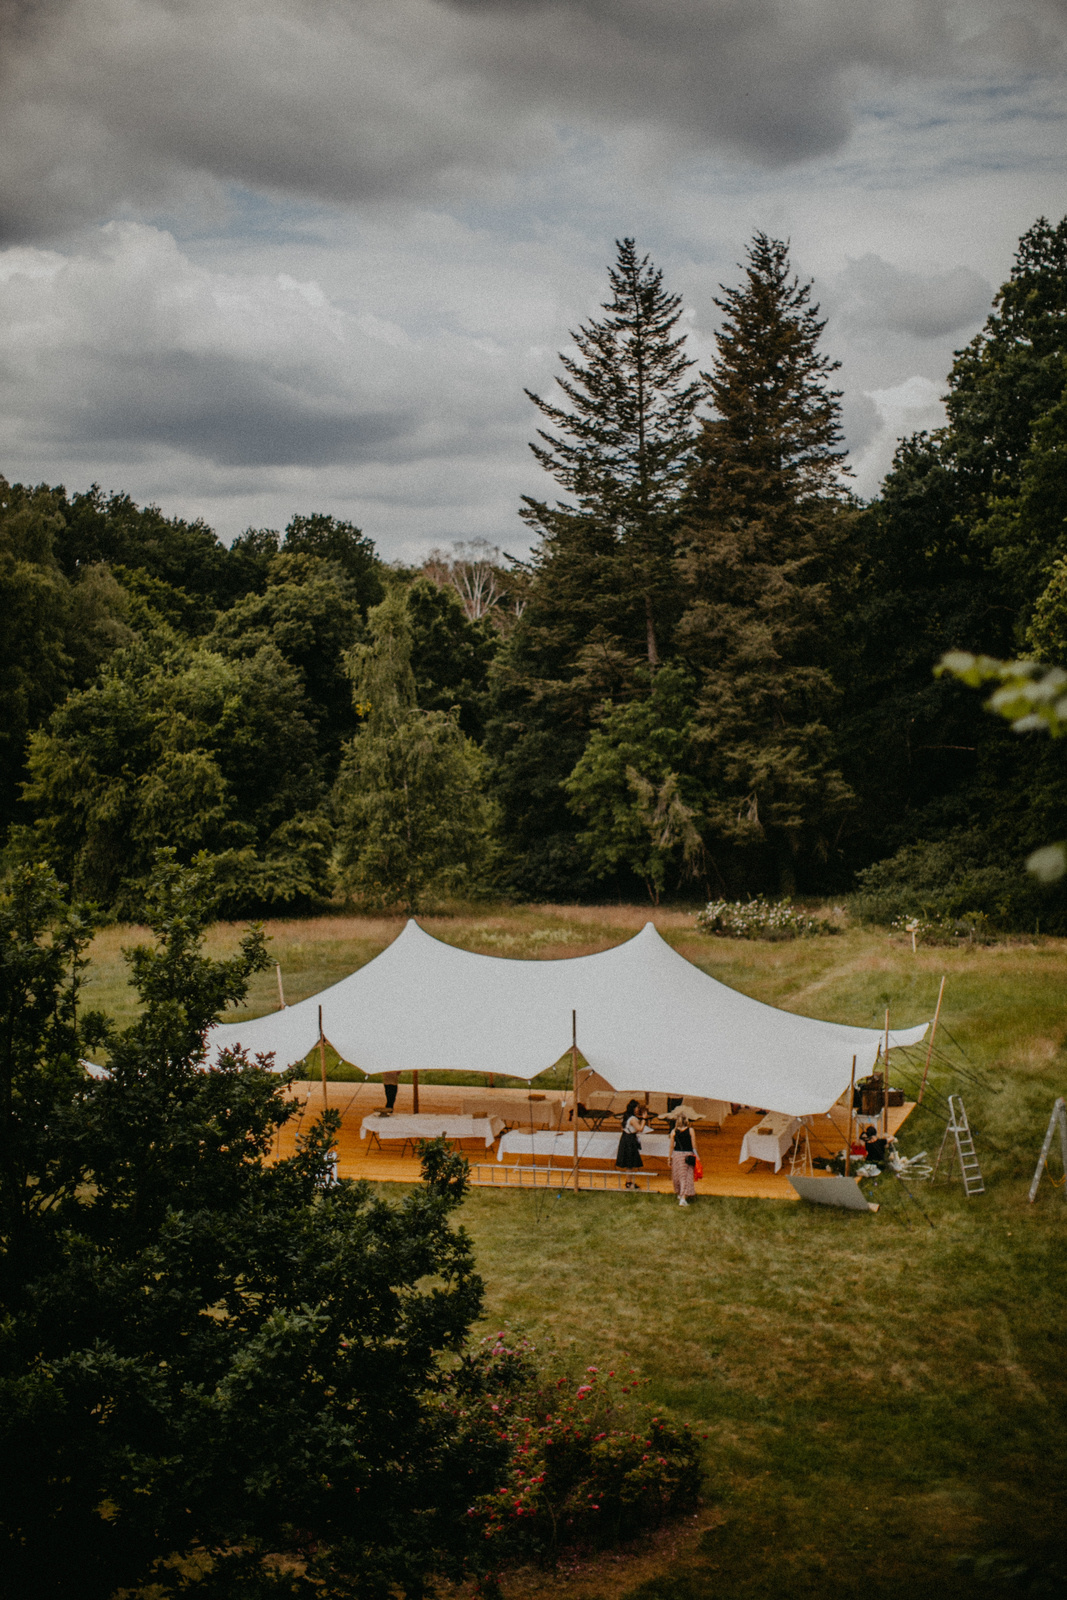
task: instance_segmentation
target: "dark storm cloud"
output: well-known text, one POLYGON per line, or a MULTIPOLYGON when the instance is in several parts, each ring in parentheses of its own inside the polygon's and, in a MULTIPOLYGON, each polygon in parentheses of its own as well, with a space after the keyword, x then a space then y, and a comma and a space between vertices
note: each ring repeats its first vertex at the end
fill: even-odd
POLYGON ((871 253, 850 262, 839 274, 828 298, 828 309, 832 309, 834 325, 853 334, 860 332, 874 336, 883 331, 906 335, 922 340, 939 339, 970 328, 988 314, 994 287, 978 273, 961 265, 943 272, 925 273, 900 268, 871 253))
POLYGON ((719 147, 769 163, 786 163, 839 147, 850 131, 857 81, 865 74, 925 76, 969 60, 1029 63, 1038 47, 1046 64, 1059 48, 1058 7, 1020 0, 1009 30, 977 0, 897 0, 553 0, 166 0, 51 0, 39 5, 0 0, 3 63, 0 90, 0 222, 9 237, 34 237, 133 206, 200 198, 213 185, 233 183, 346 203, 461 191, 560 152, 561 129, 637 134, 647 145, 688 154, 719 147))
POLYGON ((473 341, 423 348, 385 322, 341 310, 314 285, 281 275, 212 273, 189 261, 169 235, 137 224, 110 224, 82 255, 62 256, 25 247, 0 256, 0 432, 7 448, 27 448, 40 459, 109 459, 121 452, 141 460, 168 451, 218 468, 308 468, 375 463, 399 466, 442 450, 455 459, 487 447, 511 421, 496 395, 486 393, 487 358, 473 341))
POLYGON ((60 443, 74 444, 91 456, 103 445, 162 445, 222 466, 317 466, 378 459, 412 431, 413 416, 361 410, 354 398, 326 401, 256 364, 207 352, 165 351, 150 357, 129 357, 116 371, 98 370, 88 404, 72 408, 56 407, 53 424, 60 443))

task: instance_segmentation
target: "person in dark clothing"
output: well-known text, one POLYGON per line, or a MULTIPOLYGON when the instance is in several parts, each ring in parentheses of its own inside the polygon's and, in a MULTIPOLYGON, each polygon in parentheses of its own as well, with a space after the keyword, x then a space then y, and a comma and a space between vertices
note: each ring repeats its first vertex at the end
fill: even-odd
POLYGON ((680 1206, 687 1206, 695 1194, 696 1163, 698 1155, 694 1133, 687 1116, 681 1112, 676 1112, 670 1142, 670 1154, 672 1185, 680 1206))
POLYGON ((878 1165, 885 1161, 888 1143, 887 1138, 878 1136, 876 1126, 868 1125, 863 1134, 863 1143, 867 1160, 878 1165))
MULTIPOLYGON (((640 1134, 644 1131, 647 1115, 634 1099, 628 1105, 624 1114, 624 1124, 617 1151, 615 1164, 618 1169, 628 1171, 643 1168, 640 1143, 640 1134)), ((630 1190, 636 1187, 632 1179, 627 1177, 625 1187, 630 1190)))

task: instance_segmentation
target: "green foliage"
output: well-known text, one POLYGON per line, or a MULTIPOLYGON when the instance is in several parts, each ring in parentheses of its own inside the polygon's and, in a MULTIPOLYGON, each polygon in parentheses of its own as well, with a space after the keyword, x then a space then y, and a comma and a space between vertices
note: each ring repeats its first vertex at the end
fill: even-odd
POLYGON ((690 681, 676 668, 667 665, 654 675, 649 698, 616 707, 606 706, 601 722, 591 735, 580 760, 564 784, 572 809, 588 823, 578 842, 588 854, 591 872, 598 878, 614 874, 623 864, 645 883, 651 898, 656 902, 671 876, 679 883, 698 874, 704 857, 698 821, 703 789, 692 773, 692 697, 690 681))
POLYGON ((483 736, 488 700, 488 672, 500 637, 486 621, 469 621, 454 590, 437 587, 430 579, 419 578, 407 590, 407 619, 411 637, 411 665, 415 679, 417 704, 422 710, 456 711, 463 731, 473 739, 483 736))
POLYGON ((253 658, 266 647, 275 650, 301 678, 307 698, 308 711, 316 723, 318 749, 328 772, 335 772, 343 739, 350 737, 356 726, 344 657, 363 632, 357 587, 338 564, 307 553, 290 553, 287 547, 267 562, 264 591, 246 595, 227 611, 218 614, 207 647, 235 660, 253 658))
POLYGON ((268 903, 323 891, 328 833, 315 813, 322 797, 312 724, 300 679, 272 646, 264 645, 252 657, 230 660, 161 631, 115 653, 97 683, 70 696, 31 742, 26 798, 36 817, 33 833, 21 842, 23 852, 41 852, 81 894, 126 914, 135 914, 158 850, 171 847, 185 860, 204 850, 214 857, 230 889, 230 906, 268 903))
POLYGON ((1020 848, 970 828, 960 828, 939 839, 902 846, 896 853, 859 871, 856 876, 856 890, 851 899, 852 913, 861 920, 886 924, 915 917, 935 923, 954 923, 980 912, 996 928, 1042 929, 1051 933, 1067 928, 1067 902, 1062 895, 1048 896, 1023 872, 1020 848))
POLYGON ((839 394, 827 386, 836 365, 818 349, 823 325, 810 301, 810 288, 791 275, 787 245, 758 233, 749 249, 744 283, 716 302, 724 314, 708 384, 716 414, 702 425, 682 545, 687 607, 675 634, 681 655, 699 675, 697 726, 707 749, 706 843, 723 877, 774 881, 785 890, 828 859, 853 797, 839 770, 831 725, 840 700, 827 661, 828 566, 843 537, 839 394))
POLYGON ((968 497, 981 505, 987 496, 1016 483, 1030 449, 1035 424, 1054 407, 1064 391, 1067 314, 1067 217, 1054 226, 1041 216, 1021 238, 1009 278, 994 298, 994 307, 980 333, 957 356, 949 382, 947 434, 965 505, 968 497))
MULTIPOLYGON (((1016 732, 1046 731, 1055 739, 1067 729, 1067 671, 1058 667, 1046 668, 1033 661, 1002 661, 986 657, 976 657, 966 652, 949 652, 938 668, 974 688, 994 681, 1000 685, 986 702, 987 708, 1009 722, 1016 732)), ((1041 882, 1052 883, 1067 873, 1067 844, 1044 845, 1029 856, 1027 866, 1041 882)), ((1053 598, 1044 614, 1047 618, 1055 615, 1053 598)))
POLYGON ((796 908, 788 901, 769 901, 762 897, 744 902, 712 901, 697 915, 696 924, 703 932, 738 939, 759 939, 777 941, 831 934, 839 931, 829 919, 815 917, 796 908))
POLYGON ((1054 815, 1063 803, 1059 775, 1037 740, 1024 739, 1009 753, 1002 731, 950 674, 935 680, 933 670, 945 652, 965 651, 1000 659, 1016 654, 1024 642, 1057 661, 1057 561, 1064 556, 1062 478, 1064 381, 1067 374, 1067 220, 1054 227, 1041 218, 1021 239, 1014 265, 981 332, 957 357, 948 379, 948 427, 903 442, 877 502, 855 525, 850 573, 839 586, 839 604, 850 620, 837 671, 847 691, 841 733, 846 776, 860 797, 849 854, 857 866, 904 846, 950 838, 970 827, 989 849, 990 867, 1003 867, 1032 821, 1054 815))
POLYGON ((87 492, 67 497, 63 489, 53 490, 64 526, 57 540, 57 555, 66 574, 72 578, 89 565, 100 563, 139 571, 211 606, 223 605, 237 596, 237 576, 224 545, 204 522, 165 517, 157 506, 138 507, 127 494, 116 492, 106 496, 96 483, 87 492))
POLYGON ((55 875, 43 865, 19 867, 0 891, 0 1238, 16 1270, 24 1270, 40 1252, 55 1208, 72 1200, 83 1173, 67 1151, 65 1120, 84 1083, 80 1057, 89 1040, 102 1036, 103 1023, 96 1016, 79 1017, 78 1008, 93 926, 85 908, 67 906, 55 875))
POLYGON ((638 1386, 635 1375, 587 1369, 580 1378, 554 1377, 541 1366, 533 1346, 523 1338, 511 1343, 502 1332, 465 1360, 456 1387, 463 1419, 481 1418, 499 1428, 509 1447, 504 1471, 491 1491, 475 1499, 468 1513, 487 1569, 522 1562, 553 1563, 568 1545, 603 1546, 629 1539, 695 1506, 700 1479, 699 1447, 690 1429, 623 1398, 638 1386))
MULTIPOLYGON (((1008 594, 1014 598, 1019 609, 1020 631, 1033 607, 1040 604, 1041 591, 1067 553, 1067 399, 1062 396, 1034 421, 1028 445, 1015 477, 1007 484, 997 479, 998 492, 988 498, 986 514, 975 530, 975 537, 988 546, 995 569, 1008 594)), ((1061 356, 1061 385, 1067 372, 1067 352, 1061 356)))
POLYGON ((381 602, 384 592, 380 566, 373 541, 352 523, 321 513, 309 515, 295 515, 285 529, 284 552, 310 555, 339 566, 353 587, 361 613, 365 615, 368 608, 381 602))
POLYGON ((73 583, 67 579, 56 556, 56 542, 65 527, 55 497, 49 490, 27 491, 0 478, 0 605, 5 622, 0 638, 0 830, 5 830, 15 816, 18 785, 23 775, 27 738, 71 689, 88 681, 111 650, 130 638, 125 595, 104 567, 88 565, 73 583))
POLYGON ((564 406, 530 395, 553 431, 542 430, 533 454, 573 498, 554 506, 526 496, 521 514, 540 539, 529 564, 524 608, 494 666, 487 743, 506 830, 515 858, 510 878, 519 893, 571 895, 589 882, 563 784, 576 765, 601 702, 632 699, 647 689, 648 674, 667 654, 677 607, 673 538, 693 445, 695 415, 703 385, 686 377, 690 366, 677 327, 681 314, 680 297, 666 293, 660 272, 625 239, 619 243, 603 319, 589 321, 572 334, 579 357, 562 357, 564 406))
POLYGON ((393 1205, 374 1199, 366 1185, 331 1185, 329 1151, 337 1116, 327 1114, 305 1134, 294 1158, 268 1163, 277 1130, 297 1112, 278 1075, 236 1056, 200 1071, 205 1031, 267 961, 261 933, 251 929, 236 956, 212 962, 199 950, 208 904, 206 874, 168 864, 154 882, 150 918, 157 943, 130 951, 131 972, 144 1009, 133 1027, 108 1035, 111 1077, 94 1084, 72 1069, 77 1040, 72 1006, 86 925, 63 907, 48 875, 25 875, 0 906, 0 1001, 15 1024, 19 1128, 14 1142, 5 1123, 4 1202, 7 1223, 0 1241, 0 1530, 6 1581, 15 1593, 65 1600, 108 1600, 118 1590, 154 1583, 157 1593, 262 1594, 421 1594, 429 1567, 464 1561, 463 1509, 492 1483, 493 1441, 472 1461, 438 1400, 441 1353, 458 1348, 479 1308, 481 1291, 466 1236, 449 1221, 462 1192, 441 1150, 426 1165, 434 1180, 393 1205))
POLYGON ((407 593, 396 585, 369 615, 370 644, 356 646, 350 659, 356 709, 365 720, 346 748, 332 799, 337 826, 339 874, 343 888, 371 906, 400 905, 411 911, 430 898, 479 888, 490 866, 494 812, 484 793, 484 756, 462 731, 455 713, 419 710, 412 664, 412 635, 407 593))
MULTIPOLYGON (((608 316, 571 331, 580 359, 559 355, 566 376, 556 380, 570 408, 565 409, 526 391, 556 433, 538 429, 543 444, 530 446, 537 460, 575 499, 575 504, 552 508, 525 496, 523 516, 551 545, 567 545, 572 529, 581 536, 583 524, 591 519, 608 539, 612 578, 618 597, 638 602, 648 662, 653 669, 660 662, 661 634, 671 607, 670 559, 676 511, 692 458, 694 413, 703 396, 702 383, 686 379, 693 362, 684 355, 685 338, 676 332, 682 309, 680 296, 665 293, 662 274, 647 257, 638 258, 633 238, 617 242, 616 265, 608 271, 612 298, 602 306, 608 316)), ((548 549, 538 561, 552 560, 548 549)))
POLYGON ((1052 564, 1047 585, 1037 600, 1026 638, 1027 646, 1037 660, 1058 665, 1067 664, 1067 559, 1060 558, 1052 564))

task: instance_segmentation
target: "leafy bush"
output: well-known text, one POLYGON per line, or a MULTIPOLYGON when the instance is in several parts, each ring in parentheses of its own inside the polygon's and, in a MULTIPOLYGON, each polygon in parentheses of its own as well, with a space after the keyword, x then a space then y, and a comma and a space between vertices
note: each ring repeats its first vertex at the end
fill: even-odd
POLYGON ((994 943, 997 939, 988 913, 972 910, 957 917, 929 918, 917 915, 911 917, 899 916, 890 922, 891 931, 908 939, 913 938, 916 944, 935 945, 953 945, 961 942, 984 944, 994 943))
POLYGON ((466 1514, 474 1541, 469 1565, 486 1573, 521 1562, 552 1563, 563 1547, 579 1544, 601 1546, 620 1541, 694 1506, 700 1481, 699 1445, 691 1430, 635 1401, 640 1382, 633 1373, 602 1372, 591 1366, 578 1378, 545 1374, 533 1346, 523 1338, 508 1342, 502 1332, 463 1360, 448 1402, 475 1436, 488 1420, 507 1445, 506 1465, 494 1490, 476 1497, 466 1514))
POLYGON ((857 920, 890 926, 897 922, 903 928, 913 918, 930 926, 930 937, 949 941, 957 937, 970 937, 980 926, 989 929, 1061 932, 1067 929, 1067 891, 1062 885, 1045 888, 1025 871, 1021 851, 1008 849, 982 833, 962 829, 939 840, 917 842, 901 848, 894 855, 859 872, 849 909, 857 920))
POLYGON ((752 900, 732 902, 723 900, 711 902, 697 916, 697 925, 702 931, 740 939, 785 940, 833 933, 838 931, 833 923, 812 916, 794 907, 789 900, 769 901, 760 896, 752 900))

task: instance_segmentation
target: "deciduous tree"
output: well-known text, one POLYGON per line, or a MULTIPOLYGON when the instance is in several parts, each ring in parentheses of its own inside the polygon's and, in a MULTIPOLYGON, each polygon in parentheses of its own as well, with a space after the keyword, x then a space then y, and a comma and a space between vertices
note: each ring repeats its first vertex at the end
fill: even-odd
POLYGON ((334 794, 340 876, 344 887, 371 905, 397 905, 414 912, 429 897, 478 888, 490 863, 494 813, 484 791, 484 757, 462 731, 456 712, 419 709, 412 660, 412 635, 407 593, 398 583, 369 617, 370 643, 356 647, 351 657, 355 704, 363 723, 346 748, 334 794))
POLYGON ((106 1600, 133 1589, 210 1596, 423 1595, 432 1569, 462 1569, 471 1545, 464 1510, 496 1485, 509 1451, 490 1419, 461 1421, 438 1397, 448 1381, 439 1358, 460 1346, 481 1304, 469 1239, 450 1220, 465 1191, 465 1163, 442 1146, 428 1151, 427 1182, 394 1205, 376 1198, 366 1184, 334 1183, 328 1154, 338 1119, 328 1112, 305 1131, 293 1157, 271 1162, 277 1132, 299 1111, 281 1076, 236 1054, 202 1071, 205 1031, 266 961, 262 933, 250 929, 231 958, 208 960, 200 947, 209 906, 207 872, 168 864, 154 881, 148 916, 156 940, 129 953, 141 1010, 136 1023, 108 1035, 110 1077, 94 1083, 77 1066, 84 1040, 73 1005, 85 924, 59 901, 54 880, 31 869, 0 895, 0 1068, 6 1073, 0 1168, 0 1559, 9 1592, 47 1600, 106 1600))

